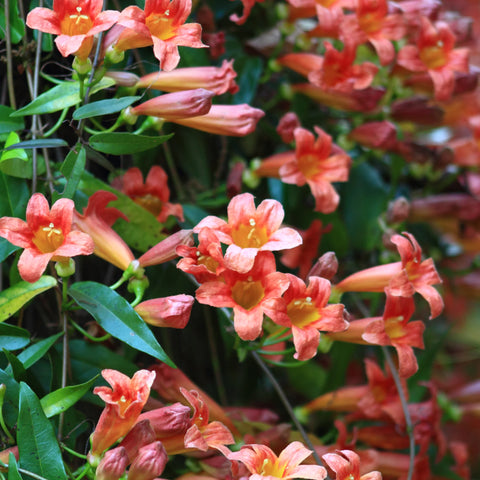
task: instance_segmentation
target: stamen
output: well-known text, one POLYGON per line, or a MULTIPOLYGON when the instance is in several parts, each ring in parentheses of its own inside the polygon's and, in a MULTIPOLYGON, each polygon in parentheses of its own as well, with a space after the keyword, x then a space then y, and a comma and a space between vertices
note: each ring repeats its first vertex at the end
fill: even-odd
POLYGON ((256 223, 254 219, 252 218, 249 219, 249 223, 253 228, 256 224, 256 223))

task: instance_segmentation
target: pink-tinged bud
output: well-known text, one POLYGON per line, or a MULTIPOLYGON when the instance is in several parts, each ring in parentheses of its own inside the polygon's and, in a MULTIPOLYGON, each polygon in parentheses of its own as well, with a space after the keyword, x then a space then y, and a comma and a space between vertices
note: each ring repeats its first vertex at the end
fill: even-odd
POLYGON ((129 480, 152 480, 159 476, 163 471, 168 460, 167 452, 160 441, 156 441, 139 449, 138 455, 132 464, 129 470, 128 475, 129 480))
POLYGON ((399 197, 389 203, 386 218, 388 224, 404 222, 409 216, 410 212, 410 204, 405 197, 399 197))
POLYGON ((169 236, 143 254, 138 260, 140 266, 143 267, 151 266, 161 264, 169 261, 177 257, 176 248, 181 245, 193 246, 193 239, 192 230, 183 229, 169 236))
POLYGON ((392 119, 398 122, 410 122, 421 125, 437 125, 441 123, 444 115, 444 111, 438 105, 423 97, 414 97, 403 100, 400 100, 392 103, 391 108, 391 115, 392 119))
POLYGON ((142 413, 139 417, 138 422, 142 423, 144 421, 148 420, 153 431, 156 439, 159 440, 179 434, 184 434, 190 425, 190 420, 191 408, 178 402, 168 406, 157 408, 157 409, 142 413))
POLYGON ((228 175, 226 184, 227 192, 227 196, 231 199, 242 192, 242 176, 245 169, 245 164, 242 162, 236 162, 230 170, 228 175))
POLYGON ((341 110, 350 111, 355 111, 367 113, 373 112, 377 109, 378 105, 386 90, 380 87, 370 87, 360 90, 354 90, 351 92, 344 92, 331 89, 323 89, 310 83, 292 85, 292 90, 305 95, 311 98, 321 104, 341 110))
POLYGON ((276 129, 277 132, 285 143, 290 143, 294 141, 294 132, 295 128, 301 127, 300 121, 295 112, 289 112, 283 116, 282 116, 276 129))
POLYGON ((369 148, 376 148, 384 150, 390 150, 394 148, 397 142, 396 127, 391 122, 385 121, 378 122, 368 122, 356 128, 349 134, 349 138, 369 148))
POLYGON ((285 66, 302 75, 306 77, 312 72, 321 69, 323 65, 324 61, 322 56, 310 53, 291 53, 283 56, 277 59, 277 61, 280 65, 285 66))
POLYGON ((447 193, 423 198, 415 199, 411 201, 410 217, 412 221, 427 221, 433 218, 439 218, 452 217, 456 219, 466 221, 480 219, 480 200, 468 194, 456 193, 447 193))
POLYGON ((225 53, 225 41, 226 43, 225 32, 221 31, 209 33, 207 32, 202 33, 202 42, 209 47, 208 49, 208 53, 211 59, 215 60, 225 53))
POLYGON ((128 457, 128 463, 131 463, 137 455, 139 449, 142 447, 155 441, 156 437, 154 430, 147 418, 143 420, 137 420, 137 422, 128 433, 118 446, 124 448, 128 457))
POLYGON ((19 458, 18 446, 14 446, 9 448, 8 448, 0 452, 0 461, 8 465, 9 461, 9 454, 12 453, 18 462, 19 458))
POLYGON ((307 275, 307 278, 311 276, 316 276, 326 278, 327 280, 331 280, 337 272, 338 268, 338 261, 336 256, 334 252, 326 252, 317 260, 307 275))
POLYGON ((98 480, 118 480, 124 473, 129 463, 129 459, 125 449, 120 446, 108 451, 107 451, 97 467, 95 474, 95 478, 98 480))
POLYGON ((174 92, 195 89, 205 89, 218 95, 228 92, 233 94, 237 92, 239 88, 235 81, 237 74, 233 68, 233 60, 229 61, 224 60, 220 67, 211 66, 205 67, 200 67, 178 68, 168 72, 162 71, 149 74, 140 78, 135 86, 142 88, 149 88, 156 89, 168 92, 174 92))
POLYGON ((185 328, 189 320, 192 307, 195 299, 189 295, 181 294, 178 295, 144 301, 139 304, 135 307, 135 311, 142 317, 145 322, 158 327, 167 327, 181 329, 185 328))
POLYGON ((128 110, 135 115, 142 115, 160 117, 167 121, 173 121, 175 120, 206 115, 210 110, 214 93, 201 87, 193 90, 185 90, 177 92, 164 94, 147 101, 128 110))
POLYGON ((252 107, 247 104, 240 104, 236 105, 213 105, 207 115, 181 119, 173 121, 176 123, 210 133, 229 136, 244 136, 252 133, 255 129, 258 122, 265 114, 262 110, 252 107))
POLYGON ((110 78, 114 80, 116 85, 117 86, 132 87, 136 85, 140 79, 137 75, 131 72, 117 71, 109 71, 105 73, 105 76, 110 78))

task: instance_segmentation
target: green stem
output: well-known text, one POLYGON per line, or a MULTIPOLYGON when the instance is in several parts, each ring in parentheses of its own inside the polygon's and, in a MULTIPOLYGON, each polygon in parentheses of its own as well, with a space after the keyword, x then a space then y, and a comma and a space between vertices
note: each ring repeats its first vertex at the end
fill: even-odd
POLYGON ((127 279, 122 276, 118 281, 109 287, 110 289, 115 290, 121 286, 127 279))
POLYGON ((67 452, 74 456, 82 459, 87 460, 88 457, 85 455, 79 453, 72 449, 71 449, 68 447, 63 443, 61 443, 61 448, 67 452))
POLYGON ((43 138, 47 138, 57 131, 63 122, 68 112, 69 108, 65 108, 62 112, 59 118, 53 127, 46 132, 44 133, 43 138))
POLYGON ((9 4, 10 0, 5 0, 4 8, 5 16, 5 37, 6 43, 7 65, 7 81, 9 97, 10 104, 11 108, 16 109, 15 91, 13 79, 12 47, 10 33, 10 17, 9 13, 10 11, 9 4))
POLYGON ((415 441, 412 420, 409 412, 408 405, 401 381, 388 347, 382 346, 382 350, 392 375, 397 389, 405 418, 406 425, 406 429, 409 439, 409 457, 410 459, 407 480, 412 480, 414 471, 415 457, 415 441))
POLYGON ((174 183, 176 192, 177 192, 177 196, 179 200, 183 200, 187 197, 184 190, 177 170, 175 164, 174 160, 169 147, 165 141, 162 146, 173 183, 174 183))
POLYGON ((91 341, 96 342, 102 342, 109 339, 111 336, 111 334, 107 334, 101 337, 94 337, 91 335, 74 321, 73 319, 70 319, 70 323, 74 326, 74 328, 91 341))

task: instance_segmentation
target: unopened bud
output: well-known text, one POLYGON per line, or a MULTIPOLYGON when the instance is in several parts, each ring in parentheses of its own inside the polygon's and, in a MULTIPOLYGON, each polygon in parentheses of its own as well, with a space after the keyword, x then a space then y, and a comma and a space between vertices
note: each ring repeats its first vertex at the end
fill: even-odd
POLYGON ((138 421, 121 442, 118 447, 124 447, 130 463, 132 462, 137 455, 140 448, 153 442, 156 440, 155 433, 148 419, 138 421))
POLYGON ((154 432, 157 439, 166 438, 186 431, 190 425, 190 418, 191 408, 178 402, 171 405, 163 407, 143 413, 139 416, 138 421, 148 420, 154 432))
POLYGON ((139 449, 138 455, 132 464, 129 470, 128 477, 129 480, 152 480, 159 476, 163 471, 168 460, 167 453, 161 441, 156 441, 139 449))
POLYGON ((327 280, 331 280, 337 272, 338 268, 338 261, 336 256, 334 252, 326 252, 317 260, 308 274, 307 278, 311 276, 316 276, 326 278, 327 280))
POLYGON ((132 87, 136 85, 140 78, 135 74, 131 72, 117 71, 107 71, 105 74, 106 77, 112 78, 117 86, 132 87))
POLYGON ((75 272, 75 262, 72 258, 68 258, 67 261, 63 262, 56 262, 55 265, 55 269, 58 275, 58 276, 63 278, 72 276, 75 272))
POLYGON ((124 447, 119 446, 111 450, 107 451, 97 467, 95 476, 96 480, 118 480, 123 474, 129 463, 128 456, 124 447))

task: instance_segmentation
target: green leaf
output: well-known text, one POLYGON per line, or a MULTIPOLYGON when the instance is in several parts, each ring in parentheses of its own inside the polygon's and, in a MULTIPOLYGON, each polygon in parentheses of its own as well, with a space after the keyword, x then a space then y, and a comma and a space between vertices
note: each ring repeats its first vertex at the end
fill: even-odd
POLYGON ((57 415, 65 411, 72 406, 84 396, 89 391, 99 375, 98 375, 86 382, 81 384, 62 388, 50 393, 41 399, 41 404, 47 418, 57 415))
MULTIPOLYGON (((11 118, 10 115, 16 111, 10 107, 4 105, 0 105, 0 134, 9 133, 13 131, 17 131, 25 129, 25 124, 23 118, 11 118)), ((10 3, 16 3, 15 1, 10 3)))
POLYGON ((50 139, 41 139, 29 140, 15 143, 5 147, 3 151, 7 151, 15 150, 21 148, 25 149, 42 148, 54 148, 67 146, 68 148, 68 144, 65 140, 59 139, 50 139))
POLYGON ((17 439, 19 450, 20 466, 47 479, 64 480, 68 480, 64 467, 60 450, 53 427, 44 414, 40 401, 28 385, 22 382, 20 385, 20 407, 18 421, 17 439))
POLYGON ((8 464, 8 480, 22 480, 22 478, 19 473, 18 470, 17 463, 14 455, 10 451, 9 455, 8 464))
POLYGON ((12 253, 19 249, 19 247, 13 245, 5 239, 4 238, 0 238, 0 262, 2 262, 12 253))
POLYGON ((78 108, 71 117, 76 120, 109 114, 118 112, 126 108, 142 97, 140 96, 128 96, 126 97, 109 99, 93 102, 78 108))
POLYGON ((3 405, 3 412, 6 423, 11 427, 16 423, 18 415, 19 391, 19 385, 17 381, 10 375, 4 370, 0 369, 0 383, 5 384, 6 386, 6 392, 3 405))
MULTIPOLYGON (((16 44, 20 42, 25 33, 25 26, 22 17, 19 12, 18 6, 18 2, 12 0, 9 4, 10 39, 12 43, 16 44)), ((5 39, 6 27, 6 16, 5 7, 0 10, 0 39, 5 39)))
MULTIPOLYGON (((79 104, 82 100, 79 95, 80 91, 78 82, 73 82, 69 81, 56 86, 47 91, 39 96, 33 101, 24 107, 11 114, 12 117, 38 114, 42 114, 54 112, 79 104)), ((100 82, 93 86, 90 93, 93 94, 101 90, 114 85, 114 80, 104 77, 100 82)))
POLYGON ((15 158, 24 161, 28 161, 28 156, 24 149, 20 148, 13 148, 14 145, 20 143, 20 138, 16 132, 12 131, 8 136, 4 148, 0 157, 0 163, 6 160, 15 158))
POLYGON ((15 350, 20 349, 24 347, 29 344, 30 340, 30 335, 28 331, 22 328, 15 326, 7 324, 0 324, 0 344, 4 350, 15 350))
POLYGON ((151 355, 158 359, 174 367, 174 365, 157 341, 154 335, 142 319, 125 299, 106 286, 95 282, 77 282, 70 287, 69 293, 76 302, 93 316, 104 330, 135 349, 151 355))
POLYGON ((55 286, 57 282, 55 278, 50 276, 44 275, 37 282, 31 283, 24 281, 18 283, 7 289, 0 292, 0 323, 15 313, 30 300, 37 295, 55 286))
POLYGON ((25 218, 25 212, 27 203, 30 196, 29 189, 25 181, 10 176, 0 172, 0 216, 7 216, 25 218))
POLYGON ((27 377, 27 373, 23 365, 14 354, 3 348, 3 353, 6 357, 9 364, 6 369, 6 373, 12 373, 13 377, 19 382, 22 381, 26 381, 27 377))
POLYGON ((123 132, 115 132, 111 133, 101 133, 93 135, 89 140, 91 148, 104 153, 116 155, 131 154, 148 150, 154 148, 163 143, 173 136, 173 134, 158 136, 149 136, 123 132))
POLYGON ((55 335, 39 341, 30 346, 19 354, 17 357, 23 364, 26 369, 30 368, 33 365, 44 356, 47 352, 63 334, 63 332, 60 332, 55 335))
POLYGON ((250 103, 254 97, 256 92, 263 69, 263 61, 258 57, 245 56, 235 63, 235 68, 239 76, 237 82, 240 90, 234 95, 234 104, 250 103))
POLYGON ((72 199, 77 188, 86 164, 86 153, 85 148, 78 144, 77 143, 76 149, 73 149, 66 157, 60 169, 61 173, 63 174, 67 181, 66 185, 63 192, 61 195, 57 192, 53 192, 53 201, 55 201, 62 197, 63 198, 68 198, 72 199))

